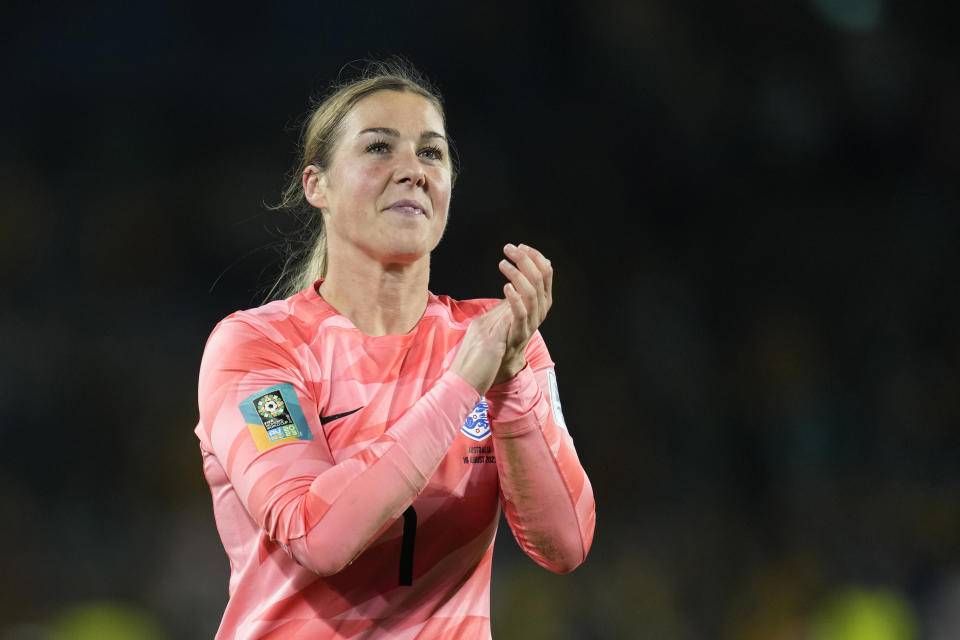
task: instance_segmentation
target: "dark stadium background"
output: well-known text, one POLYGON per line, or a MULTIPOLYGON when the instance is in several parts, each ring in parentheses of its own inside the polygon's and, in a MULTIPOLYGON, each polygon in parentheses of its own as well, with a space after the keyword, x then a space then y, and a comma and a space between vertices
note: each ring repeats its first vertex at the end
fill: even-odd
POLYGON ((197 367, 206 336, 221 316, 261 302, 293 226, 261 205, 276 201, 294 157, 297 119, 347 62, 403 53, 439 84, 462 161, 449 230, 434 259, 432 290, 460 297, 497 296, 499 246, 524 241, 543 249, 556 266, 556 304, 542 330, 554 355, 567 420, 596 491, 598 527, 590 558, 570 576, 553 576, 522 555, 503 522, 494 565, 491 618, 497 639, 656 638, 904 640, 960 638, 960 193, 960 56, 957 5, 870 0, 746 1, 595 0, 551 3, 265 3, 261 6, 103 2, 6 7, 0 26, 0 271, 3 275, 0 482, 0 640, 212 638, 225 602, 228 566, 217 536, 195 436, 197 367))

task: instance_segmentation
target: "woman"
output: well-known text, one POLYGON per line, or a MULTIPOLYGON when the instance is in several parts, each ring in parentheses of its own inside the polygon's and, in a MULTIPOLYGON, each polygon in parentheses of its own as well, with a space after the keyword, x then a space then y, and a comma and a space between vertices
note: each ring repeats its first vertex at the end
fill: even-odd
POLYGON ((322 220, 322 231, 293 296, 232 315, 217 325, 207 343, 200 372, 198 434, 219 532, 231 563, 230 596, 217 638, 490 638, 489 587, 492 550, 501 506, 522 549, 540 565, 563 574, 582 563, 592 541, 595 515, 592 491, 562 419, 552 360, 537 329, 551 306, 551 263, 532 247, 507 245, 499 269, 507 279, 503 299, 458 301, 428 292, 430 255, 445 230, 454 173, 440 100, 411 69, 380 67, 338 89, 315 110, 304 131, 302 163, 285 203, 307 202, 322 220))

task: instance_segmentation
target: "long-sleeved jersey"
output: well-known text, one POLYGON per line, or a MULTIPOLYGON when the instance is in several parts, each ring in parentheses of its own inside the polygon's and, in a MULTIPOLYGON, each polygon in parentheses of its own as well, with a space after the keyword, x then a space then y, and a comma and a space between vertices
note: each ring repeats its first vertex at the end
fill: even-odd
POLYGON ((501 506, 519 544, 539 565, 563 573, 582 563, 592 541, 595 518, 594 496, 561 415, 553 363, 538 332, 526 351, 528 366, 513 379, 480 395, 465 380, 448 369, 470 321, 492 306, 493 300, 459 301, 431 294, 423 317, 407 335, 366 336, 310 288, 289 298, 228 316, 216 326, 206 345, 200 372, 198 435, 219 532, 230 562, 229 599, 217 637, 234 639, 401 638, 490 638, 489 591, 492 550, 501 506))

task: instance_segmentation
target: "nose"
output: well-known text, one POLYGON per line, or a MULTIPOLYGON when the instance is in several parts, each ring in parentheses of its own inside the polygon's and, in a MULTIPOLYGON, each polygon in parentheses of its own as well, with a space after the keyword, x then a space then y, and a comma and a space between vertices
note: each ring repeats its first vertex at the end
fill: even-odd
POLYGON ((395 173, 395 181, 400 184, 407 183, 417 187, 424 187, 426 182, 426 174, 418 156, 413 152, 401 154, 395 173))

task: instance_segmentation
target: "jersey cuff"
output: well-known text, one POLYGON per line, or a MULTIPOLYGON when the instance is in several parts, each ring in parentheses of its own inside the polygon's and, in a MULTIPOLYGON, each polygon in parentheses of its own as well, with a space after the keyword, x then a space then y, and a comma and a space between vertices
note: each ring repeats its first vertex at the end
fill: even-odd
POLYGON ((488 406, 488 414, 494 435, 505 437, 516 436, 539 427, 545 417, 543 409, 548 408, 541 402, 543 394, 537 383, 535 374, 528 365, 510 380, 490 388, 485 396, 488 406))

